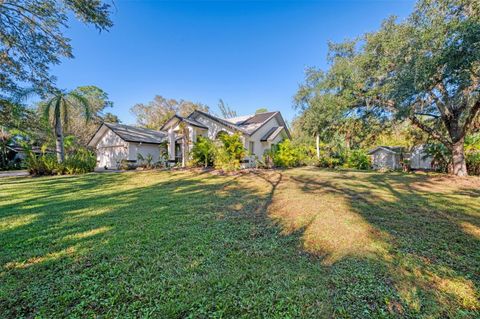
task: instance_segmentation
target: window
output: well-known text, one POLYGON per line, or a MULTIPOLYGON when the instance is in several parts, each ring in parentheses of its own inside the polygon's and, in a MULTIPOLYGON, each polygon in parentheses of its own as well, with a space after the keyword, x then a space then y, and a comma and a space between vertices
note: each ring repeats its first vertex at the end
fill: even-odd
POLYGON ((249 143, 249 149, 248 147, 249 153, 250 154, 254 154, 254 143, 255 142, 251 141, 249 143))

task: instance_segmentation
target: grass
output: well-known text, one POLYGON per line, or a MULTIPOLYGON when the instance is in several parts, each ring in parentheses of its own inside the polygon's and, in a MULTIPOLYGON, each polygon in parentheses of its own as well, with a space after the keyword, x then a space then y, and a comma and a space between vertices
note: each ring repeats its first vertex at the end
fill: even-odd
POLYGON ((294 317, 396 318, 402 317, 447 318, 478 318, 480 314, 480 182, 478 178, 454 179, 436 175, 335 171, 302 168, 282 171, 270 171, 232 176, 220 176, 187 172, 149 172, 42 178, 13 178, 0 180, 0 318, 33 317, 247 317, 289 318, 294 317))

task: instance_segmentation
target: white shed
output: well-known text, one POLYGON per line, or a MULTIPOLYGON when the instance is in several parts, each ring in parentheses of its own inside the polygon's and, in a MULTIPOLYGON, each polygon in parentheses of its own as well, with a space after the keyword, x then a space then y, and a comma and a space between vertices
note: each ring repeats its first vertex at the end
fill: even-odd
POLYGON ((372 164, 374 169, 390 169, 394 170, 402 168, 400 163, 402 154, 402 147, 379 146, 372 150, 368 153, 372 158, 372 164))
POLYGON ((137 163, 138 153, 145 157, 151 155, 154 163, 159 161, 161 152, 167 137, 166 133, 158 131, 121 124, 103 123, 89 142, 89 146, 95 148, 97 156, 97 167, 103 168, 116 169, 122 160, 126 160, 133 163, 137 163))
POLYGON ((410 160, 410 167, 413 169, 427 170, 431 170, 432 168, 432 164, 433 158, 426 153, 425 150, 425 145, 419 145, 412 148, 410 160))

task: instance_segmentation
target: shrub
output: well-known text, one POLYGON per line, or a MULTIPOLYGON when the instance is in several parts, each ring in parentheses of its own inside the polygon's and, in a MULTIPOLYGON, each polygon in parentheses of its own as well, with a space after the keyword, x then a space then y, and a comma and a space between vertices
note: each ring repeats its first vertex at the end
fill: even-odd
POLYGON ((303 157, 304 157, 300 148, 294 146, 289 139, 287 139, 279 143, 275 152, 273 155, 273 159, 275 166, 282 167, 294 167, 299 166, 302 162, 303 157))
POLYGON ((442 172, 446 172, 445 173, 449 171, 449 167, 451 167, 451 163, 452 159, 451 152, 446 146, 440 143, 430 143, 426 145, 425 150, 426 156, 425 154, 424 159, 430 157, 432 158, 432 169, 442 172))
POLYGON ((139 166, 144 168, 147 169, 153 169, 154 167, 153 158, 152 154, 148 153, 145 157, 141 154, 139 152, 137 155, 137 159, 139 166))
POLYGON ((325 168, 330 168, 332 169, 340 166, 343 164, 343 160, 342 159, 337 157, 333 157, 329 155, 326 154, 322 154, 324 155, 321 155, 319 160, 318 161, 317 166, 325 168))
POLYGON ((215 146, 212 140, 211 141, 208 137, 198 136, 196 141, 192 149, 192 160, 194 165, 202 165, 205 167, 212 166, 214 161, 215 146))
POLYGON ((25 163, 28 171, 30 175, 38 176, 43 175, 52 175, 56 166, 52 167, 54 165, 49 165, 52 161, 52 157, 56 165, 57 161, 54 155, 50 154, 37 155, 30 150, 26 150, 27 155, 25 159, 25 163))
POLYGON ((465 141, 465 145, 466 161, 468 174, 473 175, 480 175, 480 132, 466 137, 465 141))
POLYGON ((480 175, 480 152, 470 152, 466 154, 466 162, 468 174, 473 175, 480 175))
POLYGON ((63 163, 58 163, 55 154, 45 153, 38 155, 34 153, 29 149, 27 149, 25 162, 27 169, 31 175, 59 175, 66 174, 70 175, 75 174, 83 174, 94 170, 96 163, 96 158, 94 154, 85 148, 78 148, 77 150, 67 155, 63 163))
POLYGON ((371 166, 370 159, 366 152, 362 150, 354 150, 349 152, 346 158, 345 166, 349 168, 353 168, 361 170, 366 170, 370 168, 371 166))
POLYGON ((242 159, 246 156, 246 151, 244 147, 239 134, 237 133, 231 135, 227 134, 220 135, 220 144, 215 153, 214 162, 215 167, 227 171, 236 170, 241 167, 240 163, 242 159))
POLYGON ((96 156, 90 151, 84 148, 79 148, 74 152, 66 156, 65 161, 61 164, 62 170, 62 174, 66 174, 70 175, 75 174, 83 174, 94 171, 96 164, 96 156))
POLYGON ((135 161, 125 159, 121 159, 118 163, 118 169, 123 170, 133 170, 137 168, 137 165, 133 162, 135 161))

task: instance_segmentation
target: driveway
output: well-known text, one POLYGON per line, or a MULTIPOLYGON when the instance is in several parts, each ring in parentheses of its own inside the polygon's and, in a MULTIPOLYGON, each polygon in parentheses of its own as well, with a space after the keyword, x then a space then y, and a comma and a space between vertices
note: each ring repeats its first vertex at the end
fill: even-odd
POLYGON ((13 171, 0 171, 0 178, 7 177, 22 177, 29 176, 29 175, 27 170, 17 170, 13 171))

